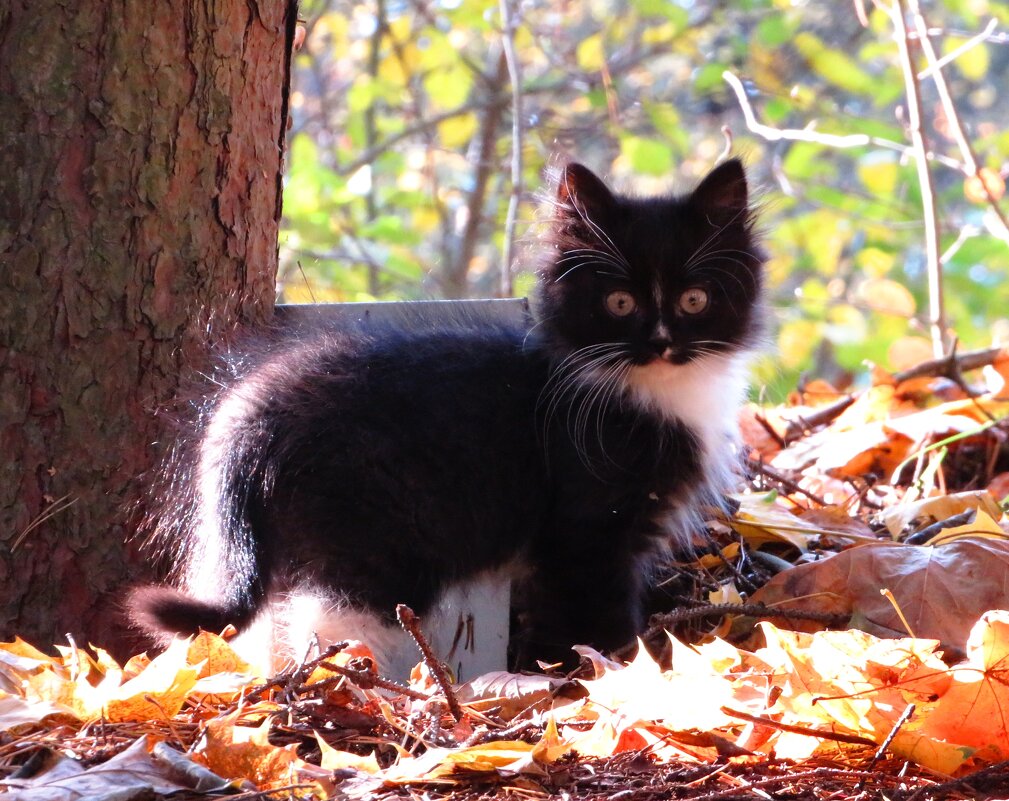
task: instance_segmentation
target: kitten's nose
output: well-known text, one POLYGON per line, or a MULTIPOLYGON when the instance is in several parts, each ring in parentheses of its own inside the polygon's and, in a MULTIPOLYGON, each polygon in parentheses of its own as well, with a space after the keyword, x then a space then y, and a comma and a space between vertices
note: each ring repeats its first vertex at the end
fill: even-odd
POLYGON ((662 358, 668 360, 675 354, 676 350, 670 340, 665 338, 654 338, 648 341, 654 352, 662 358))

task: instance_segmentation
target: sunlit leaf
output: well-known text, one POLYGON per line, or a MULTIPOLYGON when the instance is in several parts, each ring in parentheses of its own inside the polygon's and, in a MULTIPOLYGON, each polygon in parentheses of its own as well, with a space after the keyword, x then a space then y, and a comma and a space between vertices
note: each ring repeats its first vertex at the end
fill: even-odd
POLYGON ((621 139, 621 152, 628 160, 633 170, 646 175, 666 175, 672 169, 672 151, 668 144, 657 140, 634 136, 629 136, 621 139))
POLYGON ((604 65, 606 56, 603 41, 602 34, 595 34, 586 38, 579 43, 577 49, 577 61, 578 65, 582 70, 594 72, 600 70, 604 65))
POLYGON ((858 288, 858 294, 859 300, 870 308, 877 312, 909 318, 916 313, 916 302, 910 291, 903 285, 895 281, 884 278, 872 278, 861 283, 858 288))
POLYGON ((873 90, 878 86, 878 82, 861 68, 858 63, 841 50, 831 47, 811 32, 803 31, 796 34, 792 40, 795 47, 809 62, 814 71, 833 84, 849 92, 872 95, 873 90))

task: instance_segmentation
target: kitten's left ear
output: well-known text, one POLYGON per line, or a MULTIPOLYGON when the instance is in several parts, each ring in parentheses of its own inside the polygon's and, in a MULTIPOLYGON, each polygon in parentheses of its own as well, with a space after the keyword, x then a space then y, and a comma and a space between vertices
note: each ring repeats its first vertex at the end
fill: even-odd
POLYGON ((703 180, 690 196, 690 203, 703 212, 718 217, 745 211, 748 205, 748 189, 744 170, 741 162, 737 159, 731 159, 714 168, 703 180))
POLYGON ((591 220, 615 205, 615 199, 605 183, 586 167, 577 163, 569 163, 562 172, 557 189, 557 199, 561 207, 569 215, 577 219, 586 217, 591 220))

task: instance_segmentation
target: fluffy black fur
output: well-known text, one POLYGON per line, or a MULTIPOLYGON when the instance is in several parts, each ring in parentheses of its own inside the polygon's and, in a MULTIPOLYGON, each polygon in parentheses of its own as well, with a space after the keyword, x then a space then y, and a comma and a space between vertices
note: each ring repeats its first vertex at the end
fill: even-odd
POLYGON ((679 416, 674 391, 651 398, 652 374, 638 390, 639 370, 683 368, 713 359, 711 392, 722 391, 717 369, 753 345, 762 271, 741 167, 734 160, 716 168, 691 196, 638 199, 614 195, 586 168, 569 164, 560 179, 548 241, 551 256, 541 272, 533 322, 513 327, 480 319, 375 323, 366 330, 333 329, 275 344, 247 362, 203 414, 198 438, 177 462, 167 508, 159 512, 162 539, 179 552, 179 589, 142 587, 130 598, 135 621, 158 635, 248 626, 272 593, 304 585, 318 587, 391 621, 396 603, 407 603, 423 616, 448 586, 512 562, 520 566, 521 583, 514 594, 526 626, 521 660, 567 660, 575 642, 611 649, 628 641, 642 626, 640 603, 649 556, 670 539, 687 542, 689 511, 724 490, 729 441, 713 439, 679 416), (701 312, 684 312, 683 303, 707 304, 701 312))

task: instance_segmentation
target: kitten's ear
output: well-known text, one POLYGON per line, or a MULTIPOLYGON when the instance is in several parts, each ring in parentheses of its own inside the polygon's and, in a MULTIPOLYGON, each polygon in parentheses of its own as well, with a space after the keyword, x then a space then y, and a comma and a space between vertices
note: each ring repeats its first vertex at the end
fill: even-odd
POLYGON ((744 170, 741 162, 737 159, 731 159, 713 169, 702 181, 690 197, 690 202, 701 211, 714 217, 723 217, 745 211, 748 206, 748 189, 744 170))
POLYGON ((562 214, 572 219, 593 219, 601 213, 615 205, 615 198, 606 185, 589 169, 578 163, 570 163, 564 169, 561 175, 557 191, 557 201, 562 214))

